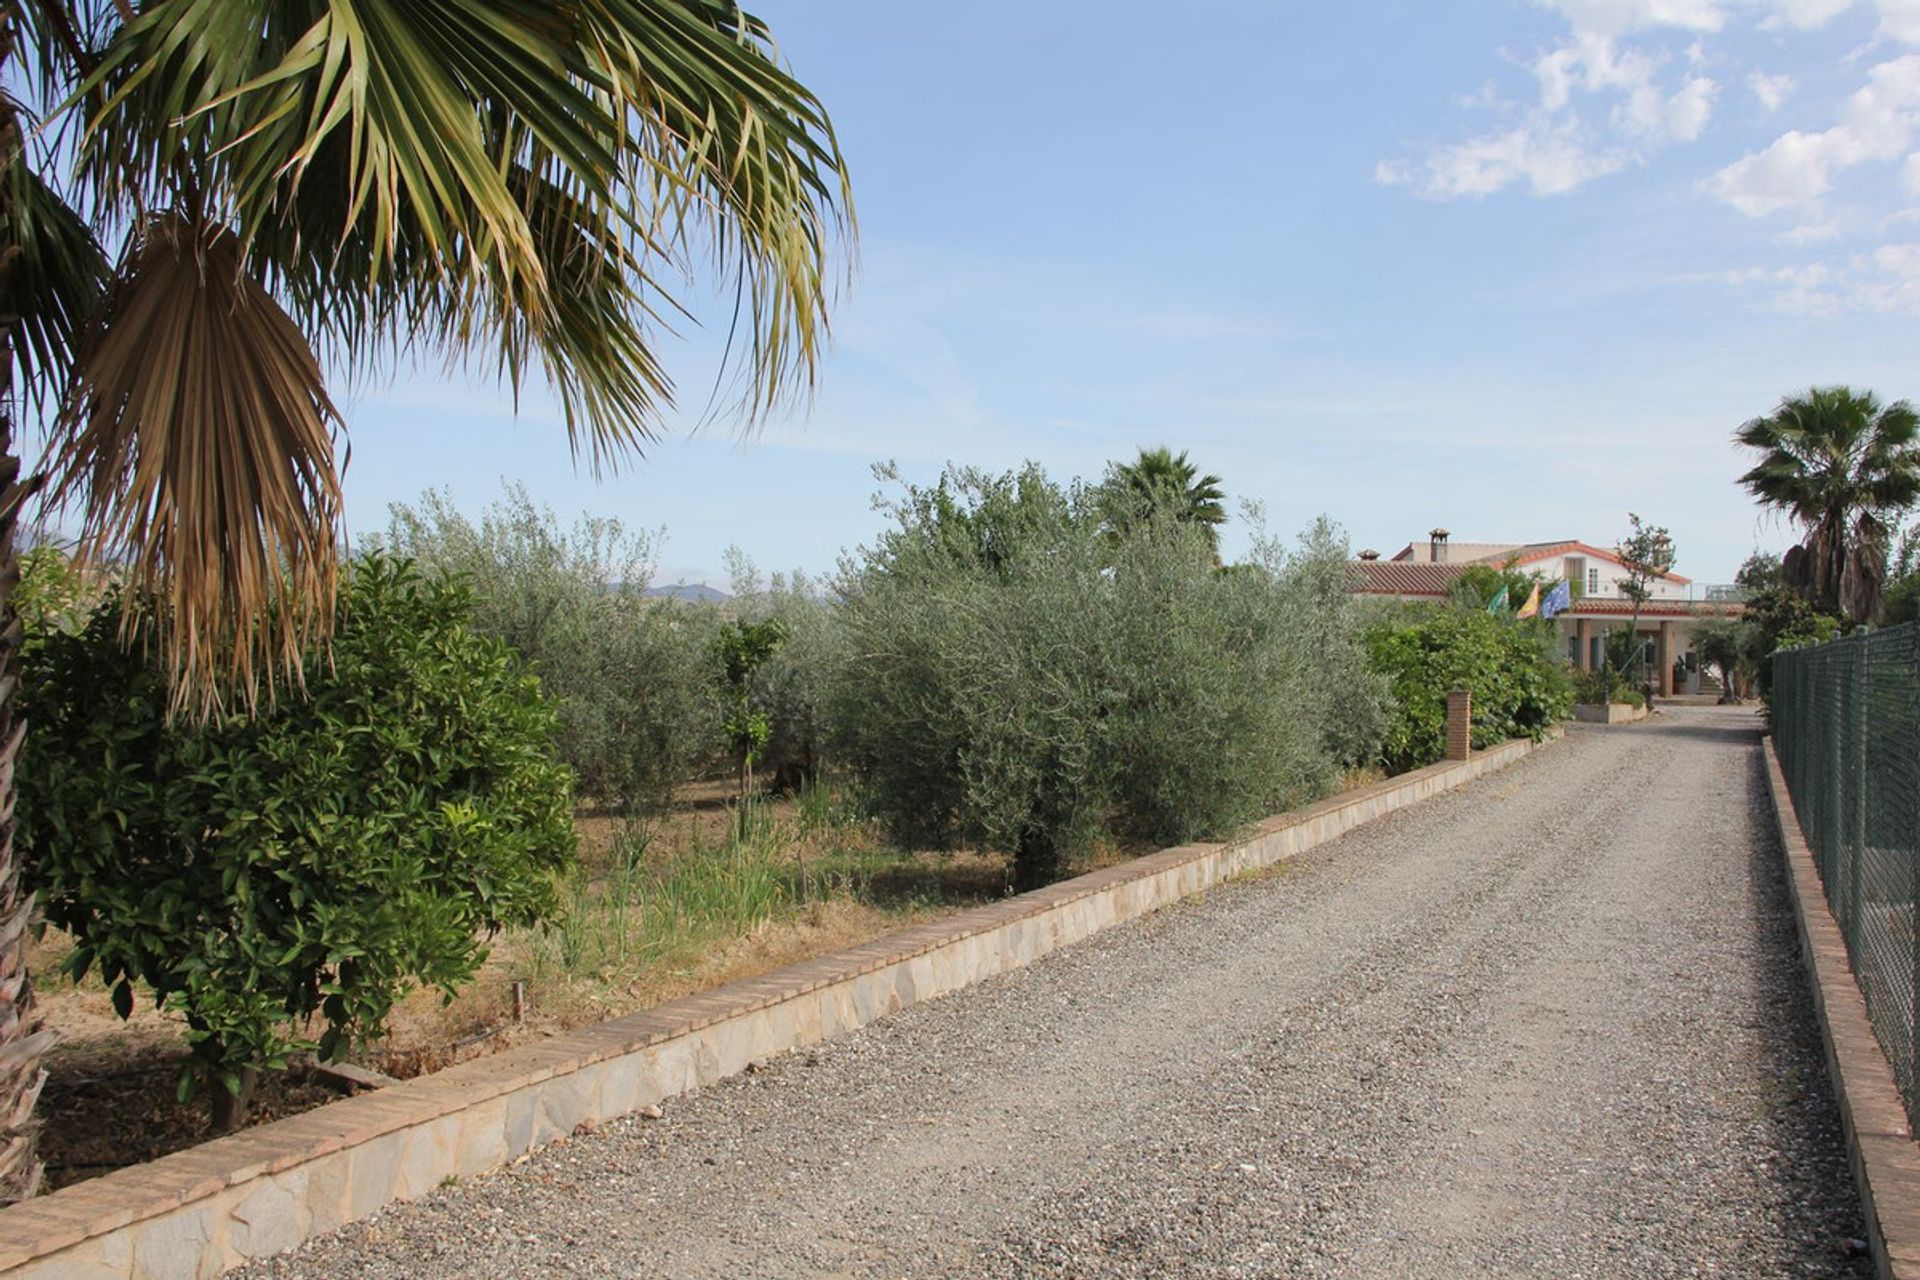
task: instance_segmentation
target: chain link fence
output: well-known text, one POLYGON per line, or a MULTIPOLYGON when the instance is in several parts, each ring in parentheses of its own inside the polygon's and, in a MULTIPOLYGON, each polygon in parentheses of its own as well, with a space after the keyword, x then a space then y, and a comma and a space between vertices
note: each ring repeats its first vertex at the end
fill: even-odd
POLYGON ((1910 1120, 1920 1126, 1920 1043, 1916 1043, 1916 904, 1920 899, 1920 865, 1916 861, 1916 840, 1920 838, 1920 625, 1911 624, 1773 656, 1772 717, 1776 749, 1805 836, 1818 864, 1830 908, 1840 926, 1876 1033, 1893 1067, 1910 1120))

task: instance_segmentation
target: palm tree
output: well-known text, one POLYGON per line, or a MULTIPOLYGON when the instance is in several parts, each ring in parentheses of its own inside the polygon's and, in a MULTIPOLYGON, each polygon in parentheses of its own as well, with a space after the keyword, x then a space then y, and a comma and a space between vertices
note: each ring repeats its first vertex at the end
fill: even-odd
POLYGON ((1888 543, 1893 521, 1920 497, 1920 417, 1906 400, 1883 406, 1875 394, 1831 386, 1784 399, 1771 415, 1746 422, 1735 434, 1736 442, 1759 451, 1761 460, 1741 477, 1741 483, 1766 506, 1785 512, 1805 529, 1803 543, 1787 552, 1782 568, 1785 581, 1821 611, 1859 623, 1877 622, 1883 612, 1888 543))
POLYGON ((825 338, 837 250, 853 238, 845 165, 824 109, 778 60, 767 27, 730 0, 483 0, 428 5, 396 0, 0 0, 0 83, 26 86, 25 101, 0 101, 0 364, 10 395, 0 407, 0 1203, 31 1194, 38 1177, 30 1120, 47 1036, 35 1026, 23 947, 31 911, 11 847, 12 770, 22 731, 10 713, 19 628, 11 607, 14 521, 36 487, 78 512, 83 548, 166 605, 162 644, 182 714, 245 704, 299 678, 299 652, 328 629, 339 551, 338 415, 326 374, 376 374, 402 353, 491 368, 518 392, 536 374, 559 400, 573 449, 600 471, 654 439, 674 388, 654 349, 659 325, 705 253, 734 293, 737 406, 746 424, 810 385, 825 338), (47 420, 42 467, 24 475, 15 438, 21 413, 47 420))
POLYGON ((1221 477, 1199 474, 1184 450, 1176 455, 1167 447, 1151 449, 1142 448, 1133 464, 1112 464, 1103 487, 1103 505, 1110 532, 1117 533, 1143 521, 1164 519, 1201 528, 1218 563, 1218 528, 1226 519, 1221 477))

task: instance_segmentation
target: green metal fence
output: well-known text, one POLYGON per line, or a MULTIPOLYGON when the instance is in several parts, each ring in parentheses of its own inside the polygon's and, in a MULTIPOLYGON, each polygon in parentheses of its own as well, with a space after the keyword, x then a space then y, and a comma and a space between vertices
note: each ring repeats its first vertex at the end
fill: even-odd
POLYGON ((1916 1044, 1916 903, 1920 901, 1920 863, 1915 856, 1920 833, 1920 626, 1912 624, 1774 655, 1772 713, 1776 749, 1803 831, 1816 859, 1832 913, 1840 925, 1875 1031, 1892 1065, 1911 1121, 1920 1127, 1920 1044, 1916 1044))

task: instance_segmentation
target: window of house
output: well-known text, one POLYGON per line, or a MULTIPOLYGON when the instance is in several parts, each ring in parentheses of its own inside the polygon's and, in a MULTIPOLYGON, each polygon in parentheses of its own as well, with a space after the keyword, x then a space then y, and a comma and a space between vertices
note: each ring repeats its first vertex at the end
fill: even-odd
POLYGON ((1592 596, 1598 595, 1600 578, 1599 569, 1590 566, 1587 571, 1587 577, 1586 594, 1592 596))

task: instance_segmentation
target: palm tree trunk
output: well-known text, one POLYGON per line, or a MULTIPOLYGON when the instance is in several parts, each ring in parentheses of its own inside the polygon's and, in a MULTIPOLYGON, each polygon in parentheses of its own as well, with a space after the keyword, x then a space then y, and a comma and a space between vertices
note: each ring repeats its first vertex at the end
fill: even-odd
POLYGON ((13 715, 22 627, 11 600, 21 574, 15 536, 21 509, 38 485, 38 477, 21 480, 21 461, 14 451, 14 421, 6 371, 11 368, 11 325, 0 319, 0 1205, 28 1198, 37 1191, 41 1176, 34 1111, 46 1074, 41 1063, 55 1036, 40 1025, 33 1009, 33 988, 25 954, 34 910, 33 895, 24 891, 14 841, 15 776, 25 725, 13 715))
MULTIPOLYGON (((0 246, 0 1206, 31 1197, 38 1190, 43 1168, 38 1158, 35 1108, 47 1075, 41 1062, 55 1037, 41 1026, 33 1010, 33 986, 27 966, 27 945, 34 916, 34 897, 24 890, 14 842, 15 777, 25 726, 13 715, 23 628, 12 601, 21 574, 15 535, 23 506, 42 481, 37 475, 23 481, 15 440, 13 279, 19 247, 0 246)), ((0 115, 0 165, 22 162, 19 118, 10 112, 0 115)), ((0 69, 12 61, 13 23, 0 15, 0 69)))

